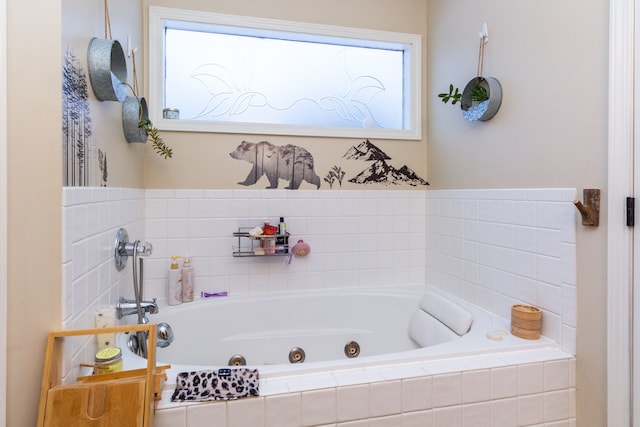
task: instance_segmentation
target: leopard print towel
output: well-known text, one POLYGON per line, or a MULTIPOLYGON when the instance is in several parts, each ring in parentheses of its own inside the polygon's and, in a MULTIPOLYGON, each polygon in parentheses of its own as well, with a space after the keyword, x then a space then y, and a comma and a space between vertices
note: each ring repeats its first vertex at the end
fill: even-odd
POLYGON ((187 372, 182 372, 177 375, 176 384, 176 388, 171 399, 173 401, 195 401, 218 400, 232 400, 246 397, 259 396, 259 375, 257 369, 239 368, 222 368, 215 370, 207 370, 187 372))

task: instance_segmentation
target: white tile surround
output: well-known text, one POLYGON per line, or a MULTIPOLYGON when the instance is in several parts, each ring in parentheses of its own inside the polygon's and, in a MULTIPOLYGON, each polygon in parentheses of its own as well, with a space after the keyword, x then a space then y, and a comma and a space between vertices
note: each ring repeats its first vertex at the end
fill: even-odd
MULTIPOLYGON (((220 426, 233 427, 296 427, 300 426, 349 427, 506 427, 521 426, 576 427, 575 392, 575 358, 556 350, 535 350, 518 354, 504 355, 500 358, 484 357, 466 358, 363 369, 364 372, 336 371, 330 374, 303 375, 285 389, 282 384, 272 383, 261 384, 261 397, 227 402, 178 404, 169 404, 155 413, 154 427, 220 426)), ((162 401, 169 398, 166 393, 162 401)))
MULTIPOLYGON (((164 296, 169 255, 190 255, 196 274, 196 292, 228 290, 231 295, 320 288, 418 284, 428 282, 508 318, 508 309, 516 301, 540 306, 544 311, 544 333, 562 344, 564 350, 536 352, 483 359, 451 359, 446 362, 378 368, 355 376, 348 372, 299 377, 299 389, 277 383, 263 384, 260 398, 223 403, 170 406, 157 412, 154 426, 313 426, 509 426, 516 425, 575 426, 575 359, 568 353, 575 354, 575 208, 571 205, 576 190, 548 189, 429 191, 146 190, 99 188, 65 188, 63 192, 63 328, 92 327, 95 310, 113 305, 120 295, 131 297, 131 263, 118 274, 112 260, 115 231, 124 225, 132 239, 147 240, 154 245, 154 255, 145 262, 145 297, 164 296), (312 256, 297 259, 288 268, 281 257, 232 259, 233 231, 240 225, 250 225, 265 218, 274 221, 283 214, 294 239, 302 238, 312 245, 312 256)), ((89 346, 76 343, 66 366, 74 366, 94 354, 89 346)))
POLYGON ((154 253, 145 264, 148 294, 163 298, 166 294, 166 277, 171 255, 190 256, 194 267, 196 295, 203 291, 228 291, 231 295, 267 293, 277 291, 349 287, 380 286, 424 283, 426 260, 425 225, 425 191, 371 191, 273 190, 212 191, 198 190, 146 190, 146 239, 154 243, 154 253), (296 259, 287 267, 284 257, 246 258, 231 258, 232 248, 238 241, 231 235, 241 225, 253 227, 268 219, 273 225, 283 215, 293 243, 302 238, 310 245, 313 256, 296 259))
MULTIPOLYGON (((94 327, 94 316, 99 309, 113 307, 120 295, 120 288, 130 288, 128 295, 133 295, 131 265, 130 261, 121 273, 116 270, 113 260, 116 230, 121 227, 125 227, 133 238, 144 235, 144 190, 136 189, 68 187, 63 189, 62 206, 63 235, 62 248, 62 329, 77 329, 94 327)), ((63 377, 75 378, 79 363, 93 363, 95 350, 93 341, 88 338, 66 339, 72 348, 65 348, 63 377)))
POLYGON ((576 197, 576 189, 507 189, 501 190, 427 191, 427 282, 508 319, 512 304, 528 304, 543 309, 542 333, 560 343, 565 351, 575 355, 576 321, 576 226, 577 211, 572 202, 576 197))

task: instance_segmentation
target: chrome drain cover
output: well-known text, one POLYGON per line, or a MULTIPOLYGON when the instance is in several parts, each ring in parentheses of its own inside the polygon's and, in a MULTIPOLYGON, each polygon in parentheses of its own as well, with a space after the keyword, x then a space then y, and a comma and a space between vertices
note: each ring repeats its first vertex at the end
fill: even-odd
POLYGON ((345 345, 344 350, 345 355, 349 358, 354 358, 360 355, 360 347, 358 343, 354 341, 350 341, 345 345))
POLYGON ((244 356, 236 354, 237 355, 234 355, 229 359, 228 364, 230 366, 245 366, 246 364, 246 360, 244 356))
POLYGON ((290 363, 300 363, 304 362, 306 356, 304 351, 303 349, 298 347, 295 347, 290 350, 289 355, 289 359, 290 363))

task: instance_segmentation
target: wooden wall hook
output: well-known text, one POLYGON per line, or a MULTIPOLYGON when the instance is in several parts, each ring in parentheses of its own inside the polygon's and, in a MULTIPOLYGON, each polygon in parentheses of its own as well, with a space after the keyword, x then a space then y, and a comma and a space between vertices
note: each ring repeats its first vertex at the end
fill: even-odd
POLYGON ((600 197, 600 189, 584 189, 583 194, 584 204, 578 199, 572 201, 582 216, 582 225, 587 226, 599 226, 600 197))

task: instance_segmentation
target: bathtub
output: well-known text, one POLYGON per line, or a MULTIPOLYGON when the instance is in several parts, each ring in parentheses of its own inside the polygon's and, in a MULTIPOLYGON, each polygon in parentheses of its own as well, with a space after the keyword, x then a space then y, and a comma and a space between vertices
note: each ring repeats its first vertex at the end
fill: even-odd
MULTIPOLYGON (((241 354, 246 360, 247 366, 259 369, 261 380, 291 378, 302 375, 416 362, 447 360, 457 357, 475 356, 538 348, 558 348, 554 341, 544 336, 537 340, 524 340, 508 334, 509 321, 438 290, 421 286, 406 288, 393 287, 385 288, 310 291, 254 296, 237 296, 202 299, 177 306, 162 306, 159 315, 152 316, 151 322, 167 322, 174 329, 175 340, 169 347, 157 349, 158 364, 171 364, 166 389, 174 389, 176 373, 228 365, 230 357, 241 354), (455 339, 435 345, 420 347, 408 335, 409 324, 427 290, 438 293, 473 314, 473 322, 469 332, 455 339), (294 348, 304 349, 305 359, 304 363, 289 363, 289 351, 294 348), (345 344, 354 341, 359 344, 360 352, 354 359, 345 356, 345 344)), ((134 354, 128 354, 126 360, 135 360, 134 354)), ((120 348, 127 348, 126 343, 121 341, 120 348)))

